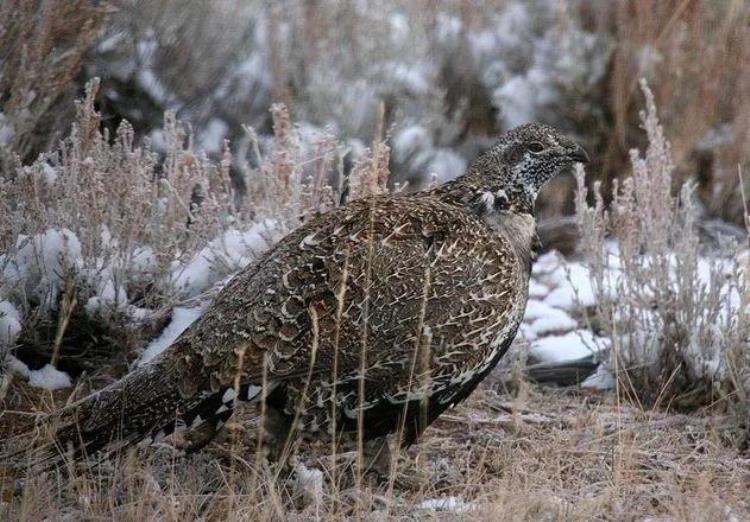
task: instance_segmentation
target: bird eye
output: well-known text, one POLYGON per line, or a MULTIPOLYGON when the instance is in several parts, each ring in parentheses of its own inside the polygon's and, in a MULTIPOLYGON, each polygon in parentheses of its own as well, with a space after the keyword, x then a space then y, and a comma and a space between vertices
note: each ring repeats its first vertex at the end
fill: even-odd
POLYGON ((528 145, 528 150, 533 153, 537 153, 541 152, 544 148, 543 144, 539 142, 533 142, 528 145))

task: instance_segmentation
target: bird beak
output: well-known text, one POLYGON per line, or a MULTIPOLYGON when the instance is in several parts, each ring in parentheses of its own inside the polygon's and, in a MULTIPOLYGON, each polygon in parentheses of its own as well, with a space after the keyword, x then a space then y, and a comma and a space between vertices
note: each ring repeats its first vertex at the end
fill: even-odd
POLYGON ((589 157, 585 150, 579 145, 576 145, 573 149, 569 150, 568 155, 570 158, 576 162, 585 163, 589 163, 589 157))

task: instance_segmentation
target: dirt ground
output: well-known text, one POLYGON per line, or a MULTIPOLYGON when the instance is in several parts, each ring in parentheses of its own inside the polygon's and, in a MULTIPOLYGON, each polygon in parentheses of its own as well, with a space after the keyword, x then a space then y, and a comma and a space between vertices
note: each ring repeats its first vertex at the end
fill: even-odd
MULTIPOLYGON (((255 450, 253 411, 240 412, 216 441, 199 454, 182 458, 168 445, 128 451, 93 467, 68 466, 65 470, 27 475, 4 464, 0 518, 7 520, 339 520, 423 520, 722 520, 733 521, 750 520, 750 456, 737 450, 735 423, 731 417, 705 414, 677 415, 661 411, 644 411, 618 400, 615 392, 598 393, 538 387, 523 383, 513 396, 499 391, 497 379, 484 383, 468 401, 445 414, 428 429, 420 443, 398 457, 396 472, 380 482, 369 475, 360 480, 344 463, 331 467, 329 458, 320 458, 307 447, 294 456, 295 472, 271 469, 255 450)), ((43 394, 16 382, 8 389, 1 426, 5 433, 31 418, 14 412, 61 405, 69 391, 43 394)))

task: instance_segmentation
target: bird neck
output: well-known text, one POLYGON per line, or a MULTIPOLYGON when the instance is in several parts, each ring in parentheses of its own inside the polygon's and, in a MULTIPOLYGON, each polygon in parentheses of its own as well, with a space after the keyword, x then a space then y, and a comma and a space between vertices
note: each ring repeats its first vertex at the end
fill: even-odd
POLYGON ((429 191, 432 195, 450 204, 464 207, 468 211, 480 215, 499 212, 510 212, 518 214, 525 214, 535 218, 535 210, 536 192, 527 185, 520 183, 509 182, 499 177, 483 176, 482 173, 471 170, 465 174, 429 191))
POLYGON ((435 196, 447 203, 461 207, 481 220, 494 231, 503 236, 509 241, 525 269, 529 269, 539 247, 539 240, 536 229, 535 208, 536 193, 521 184, 511 183, 470 172, 462 176, 430 191, 435 196))

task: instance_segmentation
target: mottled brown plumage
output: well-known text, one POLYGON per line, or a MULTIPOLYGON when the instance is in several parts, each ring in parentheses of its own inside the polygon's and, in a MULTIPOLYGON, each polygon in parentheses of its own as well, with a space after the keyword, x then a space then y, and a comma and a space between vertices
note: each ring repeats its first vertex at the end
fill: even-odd
POLYGON ((533 210, 537 192, 546 181, 575 162, 587 159, 581 148, 550 127, 529 124, 506 133, 495 146, 477 159, 463 176, 436 189, 412 194, 386 195, 363 199, 316 217, 281 240, 255 264, 235 276, 220 293, 210 308, 158 359, 115 384, 65 410, 57 441, 91 451, 101 448, 114 437, 129 443, 172 430, 178 424, 224 423, 236 399, 265 400, 278 439, 297 434, 323 439, 333 433, 354 433, 362 421, 364 440, 377 439, 403 428, 403 443, 411 443, 441 412, 465 398, 497 363, 515 336, 526 306, 530 268, 537 240, 533 210))

